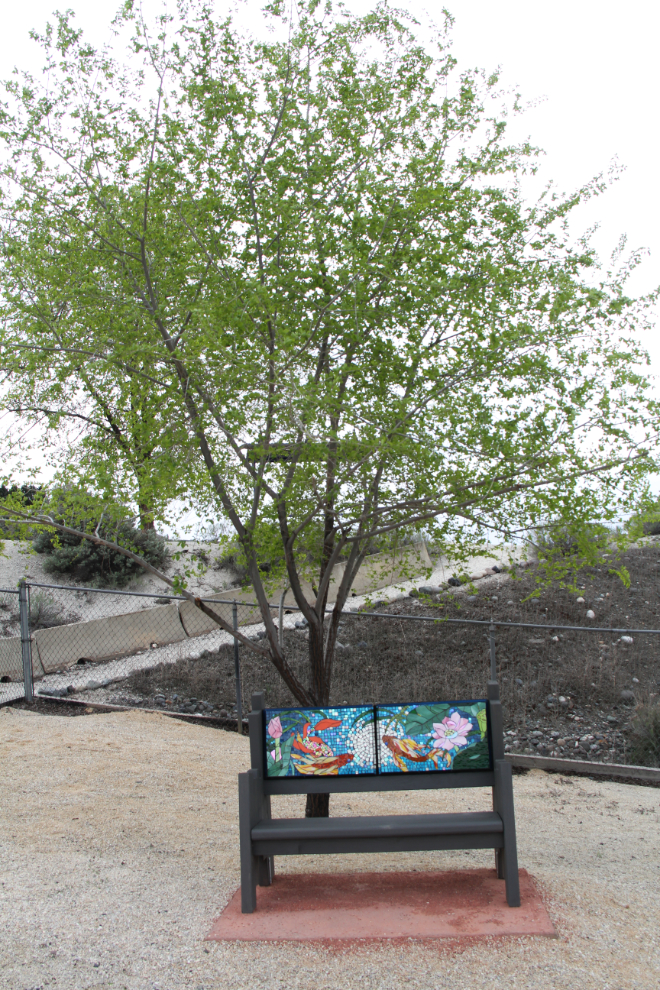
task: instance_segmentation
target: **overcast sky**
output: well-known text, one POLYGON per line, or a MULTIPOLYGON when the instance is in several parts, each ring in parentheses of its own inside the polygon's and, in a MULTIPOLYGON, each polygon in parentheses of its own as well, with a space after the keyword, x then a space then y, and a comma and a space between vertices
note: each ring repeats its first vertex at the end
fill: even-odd
MULTIPOLYGON (((455 18, 453 52, 462 67, 502 68, 501 84, 518 89, 526 101, 540 101, 513 125, 515 137, 529 137, 546 151, 542 174, 564 190, 574 189, 618 161, 626 170, 606 194, 581 208, 572 225, 576 235, 599 221, 600 229, 594 243, 602 257, 607 258, 622 234, 627 234, 629 247, 647 247, 650 252, 628 288, 632 292, 647 292, 660 283, 660 184, 658 180, 658 131, 660 92, 660 61, 657 50, 660 33, 660 8, 647 0, 629 0, 624 4, 606 0, 553 0, 553 4, 519 0, 448 0, 447 6, 455 18)), ((79 23, 93 42, 102 43, 115 6, 94 0, 30 0, 24 3, 4 3, 0 45, 0 75, 5 79, 15 65, 38 70, 41 61, 37 46, 28 39, 29 28, 41 29, 56 6, 74 8, 79 23)), ((652 355, 654 373, 660 375, 660 331, 643 342, 652 355)), ((402 0, 398 5, 420 15, 435 8, 421 0, 402 0)), ((372 5, 362 0, 347 0, 347 6, 358 13, 372 5)), ((156 9, 156 0, 146 0, 149 8, 156 9)), ((259 14, 251 3, 251 17, 259 14)))

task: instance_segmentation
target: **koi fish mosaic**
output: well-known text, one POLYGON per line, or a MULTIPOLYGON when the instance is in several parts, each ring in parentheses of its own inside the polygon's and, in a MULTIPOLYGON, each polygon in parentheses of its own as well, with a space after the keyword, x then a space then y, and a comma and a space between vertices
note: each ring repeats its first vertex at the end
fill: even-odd
POLYGON ((377 735, 379 742, 378 761, 380 774, 419 771, 483 770, 491 768, 487 718, 487 704, 485 700, 396 706, 376 706, 377 735))
POLYGON ((342 706, 322 709, 278 709, 264 710, 267 772, 268 777, 376 774, 376 746, 373 731, 356 735, 354 728, 365 714, 373 713, 373 706, 346 707, 342 706))
POLYGON ((492 765, 488 735, 487 704, 485 700, 380 706, 342 706, 319 709, 268 709, 264 711, 267 777, 406 773, 411 772, 491 769, 492 765))

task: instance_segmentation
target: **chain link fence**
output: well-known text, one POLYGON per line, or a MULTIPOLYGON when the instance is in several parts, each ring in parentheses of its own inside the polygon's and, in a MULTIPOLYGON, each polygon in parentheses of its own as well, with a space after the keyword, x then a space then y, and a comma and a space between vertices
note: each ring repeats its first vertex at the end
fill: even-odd
MULTIPOLYGON (((414 599, 347 610, 341 617, 333 673, 333 703, 397 703, 402 701, 484 697, 489 676, 499 680, 502 699, 512 725, 511 750, 531 751, 535 744, 531 724, 540 712, 560 714, 585 704, 605 719, 619 704, 653 704, 658 692, 657 629, 620 629, 453 617, 430 597, 425 605, 414 599)), ((269 706, 282 708, 295 703, 270 661, 241 644, 189 601, 180 597, 22 582, 19 589, 0 590, 0 704, 25 697, 55 697, 112 705, 144 707, 235 720, 247 709, 252 691, 264 689, 269 706)), ((307 625, 297 609, 272 606, 289 666, 305 685, 310 674, 307 625)), ((203 600, 244 636, 257 641, 266 634, 257 605, 217 596, 203 600)), ((546 736, 536 744, 552 752, 585 751, 581 734, 559 746, 546 736)), ((588 745, 617 756, 625 743, 613 728, 606 741, 588 740, 588 745)), ((554 733, 561 743, 566 732, 554 733)))

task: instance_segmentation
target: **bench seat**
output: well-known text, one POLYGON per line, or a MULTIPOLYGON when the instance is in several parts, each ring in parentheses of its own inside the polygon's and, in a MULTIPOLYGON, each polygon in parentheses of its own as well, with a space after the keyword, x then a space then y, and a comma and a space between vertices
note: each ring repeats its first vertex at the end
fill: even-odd
POLYGON ((299 855, 327 852, 386 852, 473 848, 503 848, 503 821, 498 813, 485 811, 470 813, 382 816, 364 816, 329 818, 283 819, 263 820, 251 830, 253 853, 258 856, 299 855))

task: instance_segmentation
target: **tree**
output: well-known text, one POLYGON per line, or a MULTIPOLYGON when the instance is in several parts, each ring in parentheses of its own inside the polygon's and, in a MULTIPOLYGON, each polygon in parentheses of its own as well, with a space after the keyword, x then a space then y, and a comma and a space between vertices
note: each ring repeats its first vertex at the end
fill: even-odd
POLYGON ((517 179, 535 166, 535 149, 506 143, 506 114, 493 77, 457 72, 446 46, 448 22, 425 47, 411 19, 381 3, 363 18, 301 0, 289 20, 278 1, 263 12, 274 29, 266 41, 244 36, 200 3, 179 4, 177 15, 160 18, 154 37, 128 3, 115 22, 119 31, 134 31, 124 61, 86 45, 65 14, 41 39, 48 60, 46 82, 12 80, 2 124, 5 154, 3 365, 15 354, 57 354, 63 365, 61 409, 79 386, 79 350, 89 353, 94 388, 107 374, 125 405, 133 382, 157 381, 174 431, 186 439, 179 480, 211 517, 228 518, 242 547, 266 628, 269 657, 300 704, 329 702, 338 622, 368 545, 405 527, 434 526, 440 539, 480 539, 484 533, 510 534, 545 521, 608 518, 641 485, 651 463, 644 446, 657 431, 658 411, 639 368, 646 359, 631 331, 645 325, 647 300, 633 301, 623 293, 629 265, 601 273, 586 241, 570 247, 565 221, 572 207, 605 187, 598 179, 567 199, 548 192, 531 207, 522 200, 517 179), (309 624, 309 682, 304 684, 293 672, 278 638, 257 558, 264 541, 275 545, 284 578, 309 624), (347 566, 327 616, 330 575, 340 558, 347 566))

